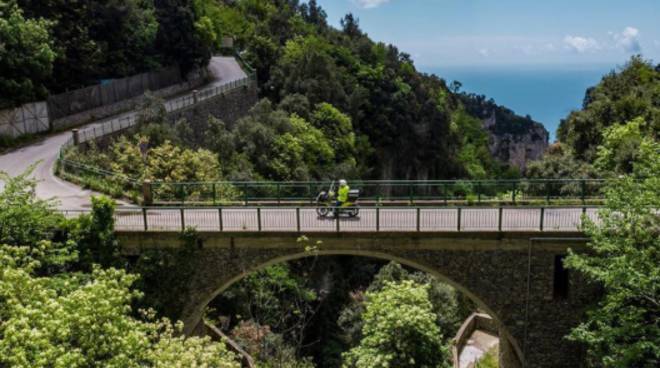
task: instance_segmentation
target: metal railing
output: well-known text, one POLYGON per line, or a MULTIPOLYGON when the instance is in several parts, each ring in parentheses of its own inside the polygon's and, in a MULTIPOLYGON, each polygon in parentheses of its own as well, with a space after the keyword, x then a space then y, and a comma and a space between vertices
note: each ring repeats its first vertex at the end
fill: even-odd
MULTIPOLYGON (((167 101, 163 104, 167 112, 173 112, 193 105, 200 102, 240 87, 247 86, 252 82, 253 77, 249 76, 220 85, 203 89, 196 92, 173 99, 167 101)), ((78 132, 79 137, 78 144, 83 143, 133 127, 137 124, 137 114, 134 113, 127 116, 116 118, 81 129, 78 132)))
MULTIPOLYGON (((191 227, 203 232, 294 232, 303 233, 326 232, 420 232, 434 233, 455 232, 573 232, 581 230, 583 218, 586 217, 598 223, 598 207, 587 207, 478 207, 361 207, 357 217, 320 217, 313 207, 241 207, 175 208, 149 207, 130 209, 120 209, 115 212, 115 227, 116 231, 147 232, 177 232, 191 227)), ((66 217, 72 217, 89 211, 62 211, 66 217)))
MULTIPOLYGON (((466 204, 507 204, 578 203, 584 205, 602 200, 607 180, 601 179, 523 179, 519 180, 441 180, 415 181, 394 181, 360 180, 350 181, 351 188, 360 190, 360 202, 365 203, 420 204, 424 203, 449 205, 466 204)), ((196 182, 182 183, 157 181, 149 184, 149 189, 155 205, 184 205, 258 204, 313 203, 318 193, 329 188, 332 182, 326 181, 292 182, 196 182)))

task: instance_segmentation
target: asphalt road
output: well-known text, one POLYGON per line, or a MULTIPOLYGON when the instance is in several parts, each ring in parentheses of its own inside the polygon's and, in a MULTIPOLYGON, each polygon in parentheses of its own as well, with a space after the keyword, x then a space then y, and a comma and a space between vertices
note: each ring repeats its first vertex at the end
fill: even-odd
MULTIPOLYGON (((57 157, 60 148, 71 135, 71 131, 65 131, 51 136, 0 156, 0 170, 5 172, 12 176, 20 175, 33 165, 35 165, 32 177, 38 180, 36 195, 43 199, 54 199, 57 203, 57 207, 61 209, 85 209, 90 207, 90 197, 96 193, 60 179, 54 175, 54 167, 57 157)), ((203 88, 219 86, 243 78, 247 76, 233 57, 213 57, 210 62, 208 68, 213 80, 203 88)), ((133 111, 114 116, 88 124, 82 127, 100 126, 105 122, 120 117, 126 117, 136 114, 133 111)), ((118 206, 123 207, 132 206, 128 203, 120 202, 118 206)), ((0 180, 0 190, 4 187, 4 183, 0 180)))

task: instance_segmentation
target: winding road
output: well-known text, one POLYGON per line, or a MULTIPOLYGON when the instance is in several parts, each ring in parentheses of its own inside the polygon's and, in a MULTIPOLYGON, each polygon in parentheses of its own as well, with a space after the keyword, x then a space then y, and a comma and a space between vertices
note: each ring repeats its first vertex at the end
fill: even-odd
MULTIPOLYGON (((21 175, 33 165, 36 165, 31 176, 38 181, 36 193, 39 198, 46 199, 54 199, 59 209, 90 209, 90 197, 98 193, 85 189, 56 177, 54 173, 54 168, 60 148, 71 136, 71 131, 64 131, 48 137, 7 153, 0 155, 0 170, 5 172, 12 176, 21 175)), ((209 88, 220 86, 246 77, 248 77, 234 57, 213 57, 207 67, 213 80, 203 88, 209 88)), ((121 117, 129 117, 135 115, 137 111, 130 111, 122 114, 113 116, 87 124, 82 127, 100 126, 109 121, 121 117)), ((167 101, 179 99, 183 96, 192 96, 192 90, 188 93, 167 99, 167 101)), ((129 203, 118 201, 119 208, 132 207, 129 203)), ((4 186, 4 182, 0 181, 0 191, 4 186)))

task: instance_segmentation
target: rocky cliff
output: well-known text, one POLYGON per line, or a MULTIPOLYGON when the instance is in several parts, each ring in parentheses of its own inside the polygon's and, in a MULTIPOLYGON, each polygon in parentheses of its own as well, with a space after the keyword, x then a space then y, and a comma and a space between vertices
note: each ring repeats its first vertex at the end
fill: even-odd
POLYGON ((531 121, 515 126, 511 126, 512 122, 499 120, 494 110, 489 118, 483 120, 483 126, 489 133, 489 147, 490 151, 498 160, 509 163, 511 166, 518 167, 521 171, 525 169, 527 162, 540 159, 548 146, 549 133, 541 123, 531 121))
POLYGON ((459 97, 469 114, 482 120, 482 126, 489 134, 489 148, 492 155, 499 160, 524 170, 529 161, 540 159, 548 145, 549 133, 541 123, 535 121, 529 116, 521 116, 504 106, 496 104, 494 100, 482 95, 462 93, 459 97))

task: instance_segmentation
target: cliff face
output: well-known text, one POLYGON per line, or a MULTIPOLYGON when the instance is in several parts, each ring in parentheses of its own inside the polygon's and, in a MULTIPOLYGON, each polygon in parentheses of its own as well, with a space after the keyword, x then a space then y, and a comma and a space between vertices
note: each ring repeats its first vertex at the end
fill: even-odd
POLYGON ((487 130, 489 134, 489 148, 492 155, 502 162, 507 162, 512 166, 519 168, 521 171, 526 168, 527 162, 540 159, 548 146, 549 133, 542 124, 530 121, 523 124, 516 124, 513 127, 511 122, 503 121, 497 118, 497 115, 494 110, 489 118, 483 120, 483 128, 487 130))

